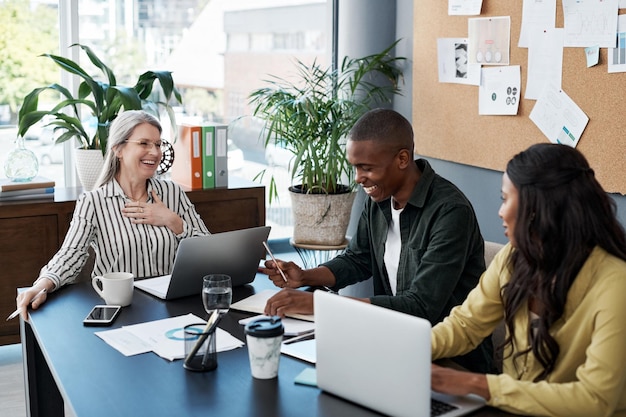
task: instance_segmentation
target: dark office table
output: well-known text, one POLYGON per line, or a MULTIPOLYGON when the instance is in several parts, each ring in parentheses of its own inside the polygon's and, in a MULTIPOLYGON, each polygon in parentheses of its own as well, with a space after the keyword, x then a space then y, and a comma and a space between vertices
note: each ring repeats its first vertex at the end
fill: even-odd
MULTIPOLYGON (((84 327, 81 322, 93 306, 102 302, 88 282, 68 286, 50 295, 42 308, 30 313, 30 323, 21 322, 21 335, 23 343, 28 412, 30 416, 63 416, 64 406, 71 408, 77 417, 118 416, 292 416, 379 416, 379 414, 311 387, 294 384, 294 378, 309 364, 282 354, 278 378, 273 380, 256 380, 251 377, 246 347, 218 353, 218 367, 215 371, 204 373, 185 371, 180 360, 169 362, 151 352, 129 357, 125 357, 93 333, 107 328, 84 327)), ((200 295, 164 302, 135 289, 132 305, 124 308, 112 328, 192 313, 205 318, 200 295)), ((230 310, 219 326, 244 341, 243 327, 237 321, 250 315, 230 310)), ((233 289, 233 302, 269 287, 268 278, 261 276, 251 285, 233 289)), ((505 416, 510 415, 489 407, 472 414, 478 416, 505 416)))

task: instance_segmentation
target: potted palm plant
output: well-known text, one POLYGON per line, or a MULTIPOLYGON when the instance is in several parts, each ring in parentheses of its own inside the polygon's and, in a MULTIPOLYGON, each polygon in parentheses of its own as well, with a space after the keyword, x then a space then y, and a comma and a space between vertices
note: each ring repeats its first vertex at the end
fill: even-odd
POLYGON ((175 87, 171 71, 147 71, 140 75, 134 86, 118 85, 113 71, 99 59, 89 46, 75 44, 71 47, 80 47, 95 67, 100 70, 103 79, 96 79, 75 62, 67 58, 50 54, 41 55, 51 59, 65 71, 78 76, 82 79, 76 97, 66 88, 58 84, 35 88, 24 99, 18 114, 18 136, 23 137, 31 126, 43 120, 46 126, 52 126, 59 134, 54 142, 58 144, 76 137, 80 144, 76 159, 78 175, 85 189, 91 189, 100 170, 107 144, 109 124, 116 118, 120 111, 144 109, 159 117, 159 108, 164 108, 167 112, 174 132, 177 131, 174 111, 169 103, 173 96, 178 102, 182 102, 181 95, 175 87), (61 100, 50 110, 39 109, 39 98, 42 93, 50 90, 58 92, 61 100), (164 97, 163 101, 154 100, 153 88, 156 80, 161 87, 164 97), (88 119, 84 116, 89 116, 97 124, 93 129, 88 126, 88 119), (83 109, 87 110, 88 114, 80 114, 83 109), (95 174, 92 178, 88 178, 88 173, 95 174), (80 152, 87 156, 78 156, 80 152), (81 170, 82 165, 87 171, 81 170))
MULTIPOLYGON (((297 77, 290 79, 274 76, 267 80, 268 86, 254 90, 249 96, 250 102, 254 107, 253 114, 264 122, 262 133, 266 147, 276 143, 293 154, 289 169, 292 183, 290 193, 294 218, 294 234, 293 239, 295 243, 339 246, 344 240, 354 196, 353 170, 348 161, 345 151, 346 136, 356 121, 367 111, 382 104, 390 102, 393 95, 400 93, 399 82, 402 76, 401 64, 406 58, 391 56, 397 41, 379 53, 359 58, 344 58, 338 70, 322 67, 315 60, 310 66, 300 61, 296 61, 297 77)), ((273 176, 269 188, 270 203, 278 196, 273 176)))

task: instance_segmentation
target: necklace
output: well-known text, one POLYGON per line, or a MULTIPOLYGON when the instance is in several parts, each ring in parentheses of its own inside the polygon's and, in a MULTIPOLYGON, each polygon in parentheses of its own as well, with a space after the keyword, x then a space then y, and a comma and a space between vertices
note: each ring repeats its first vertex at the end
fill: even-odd
POLYGON ((127 197, 133 202, 140 202, 144 200, 147 195, 147 191, 145 191, 137 198, 133 198, 135 197, 130 196, 130 192, 128 195, 131 197, 127 197))

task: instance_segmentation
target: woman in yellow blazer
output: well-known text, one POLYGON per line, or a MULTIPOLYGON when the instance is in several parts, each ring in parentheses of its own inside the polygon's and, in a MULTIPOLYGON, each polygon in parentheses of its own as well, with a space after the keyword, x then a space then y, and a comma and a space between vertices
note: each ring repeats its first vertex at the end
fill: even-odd
POLYGON ((476 374, 432 366, 432 387, 434 391, 462 395, 472 393, 484 397, 490 405, 515 413, 542 416, 626 416, 626 239, 624 230, 616 218, 615 205, 594 177, 594 173, 581 153, 565 145, 537 144, 515 156, 508 164, 502 183, 502 205, 499 212, 509 243, 498 254, 464 303, 452 310, 449 317, 432 329, 432 359, 456 356, 471 350, 504 319, 507 337, 500 348, 503 358, 503 373, 498 375, 476 374))

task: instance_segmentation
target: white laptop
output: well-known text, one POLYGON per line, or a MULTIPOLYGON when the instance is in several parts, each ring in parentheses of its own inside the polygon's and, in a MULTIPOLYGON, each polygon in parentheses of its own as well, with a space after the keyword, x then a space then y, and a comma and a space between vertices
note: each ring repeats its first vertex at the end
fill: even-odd
POLYGON ((270 230, 269 226, 257 227, 183 239, 178 247, 171 275, 135 280, 135 287, 162 299, 168 300, 202 293, 202 279, 206 274, 219 273, 230 275, 232 286, 244 285, 253 281, 256 275, 260 260, 265 258, 265 249, 262 243, 267 240, 270 230))
POLYGON ((396 416, 426 417, 436 415, 449 417, 465 415, 483 406, 485 401, 479 397, 460 397, 444 395, 431 391, 431 360, 430 323, 424 319, 319 290, 314 293, 317 386, 322 390, 387 415, 396 416), (441 408, 450 410, 440 413, 434 411, 441 408), (434 407, 431 415, 431 401, 434 407))

